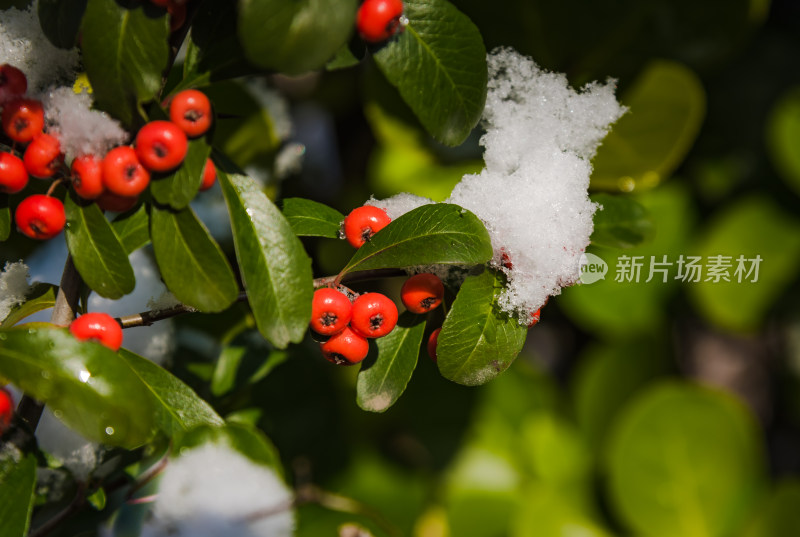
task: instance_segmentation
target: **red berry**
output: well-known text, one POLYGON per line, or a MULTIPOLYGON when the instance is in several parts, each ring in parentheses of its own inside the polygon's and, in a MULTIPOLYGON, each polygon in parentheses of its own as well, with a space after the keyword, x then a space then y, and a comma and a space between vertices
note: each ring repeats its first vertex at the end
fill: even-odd
POLYGON ((46 179, 52 177, 56 172, 63 161, 59 140, 55 137, 45 133, 36 135, 25 151, 23 158, 25 167, 29 174, 40 179, 46 179))
POLYGON ((357 333, 369 338, 375 338, 384 336, 391 332, 397 323, 398 317, 398 310, 393 301, 381 293, 367 293, 358 297, 353 303, 350 325, 357 333))
POLYGON ((437 361, 437 355, 436 350, 438 342, 438 338, 441 328, 438 328, 430 334, 427 344, 427 351, 429 355, 434 362, 437 361))
POLYGON ((150 181, 150 174, 140 162, 134 149, 129 146, 121 146, 113 149, 107 153, 102 162, 102 178, 104 187, 113 194, 125 197, 133 197, 137 196, 146 189, 150 181))
POLYGON ((402 29, 400 21, 403 11, 403 2, 399 0, 365 0, 358 9, 356 24, 360 36, 367 42, 374 43, 385 41, 402 29))
POLYGON ((40 101, 22 98, 18 98, 5 103, 3 107, 2 118, 2 124, 4 132, 13 140, 17 142, 26 143, 33 139, 37 134, 41 133, 44 127, 44 112, 40 101))
POLYGON ((134 207, 138 201, 138 196, 129 197, 121 196, 105 190, 96 200, 98 207, 104 211, 123 212, 127 211, 134 207))
POLYGON ((310 324, 311 329, 320 334, 325 335, 332 335, 344 329, 350 321, 352 312, 352 305, 349 299, 342 293, 334 289, 328 288, 322 288, 315 291, 312 303, 312 312, 310 324))
POLYGON ((401 299, 406 308, 411 312, 417 314, 427 313, 440 305, 442 301, 444 293, 444 287, 440 278, 433 274, 424 273, 415 275, 406 280, 401 289, 401 299))
POLYGON ((203 170, 202 181, 199 191, 204 191, 210 189, 213 185, 216 180, 216 169, 212 160, 208 158, 203 170))
POLYGON ((185 3, 173 1, 167 5, 167 10, 170 16, 170 31, 174 32, 183 26, 185 22, 187 9, 185 3))
POLYGON ((0 65, 0 103, 5 102, 6 100, 24 95, 27 90, 27 80, 25 75, 20 69, 8 64, 0 65))
POLYGON ((190 89, 179 92, 172 100, 169 109, 170 120, 178 126, 188 137, 193 138, 203 135, 210 128, 212 121, 212 115, 211 104, 207 96, 198 90, 190 89))
POLYGON ((7 429, 12 420, 14 412, 14 402, 10 393, 6 388, 2 387, 0 390, 0 433, 7 429))
POLYGON ((541 308, 539 308, 533 313, 531 315, 530 321, 528 325, 528 329, 532 327, 538 323, 540 319, 540 316, 541 308))
POLYGON ((59 234, 65 226, 66 218, 62 202, 56 198, 40 194, 35 194, 24 199, 17 207, 15 214, 15 222, 20 231, 28 237, 42 240, 51 238, 59 234))
POLYGON ((0 152, 0 193, 14 194, 24 189, 28 182, 28 175, 23 162, 20 158, 10 153, 0 152))
POLYGON ((346 326, 342 331, 337 333, 332 336, 325 342, 320 344, 320 348, 325 359, 337 365, 351 365, 360 362, 367 356, 369 349, 369 345, 367 339, 352 330, 346 326))
POLYGON ((78 339, 82 341, 93 340, 98 342, 115 351, 119 350, 122 343, 123 337, 122 329, 119 323, 112 317, 105 313, 97 312, 83 314, 72 322, 69 327, 70 332, 78 339))
POLYGON ((358 248, 371 238, 375 234, 391 222, 390 218, 384 210, 380 208, 372 206, 364 206, 354 209, 344 220, 344 230, 345 236, 348 241, 353 247, 358 248))
POLYGON ((169 171, 179 166, 183 161, 188 149, 188 143, 185 133, 176 125, 170 121, 157 120, 149 123, 142 127, 137 134, 135 142, 136 154, 140 162, 149 170, 159 172, 169 171))
POLYGON ((102 161, 98 159, 93 155, 84 155, 75 158, 71 164, 72 184, 75 191, 80 197, 87 199, 95 199, 103 193, 104 189, 102 177, 102 161))

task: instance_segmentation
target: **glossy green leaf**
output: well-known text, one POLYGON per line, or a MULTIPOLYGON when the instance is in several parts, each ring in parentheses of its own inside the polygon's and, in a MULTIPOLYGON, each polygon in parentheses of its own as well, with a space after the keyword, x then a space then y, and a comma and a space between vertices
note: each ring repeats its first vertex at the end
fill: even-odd
POLYGON ((171 437, 180 431, 187 431, 201 425, 222 425, 223 421, 208 403, 202 399, 188 386, 169 372, 147 359, 125 349, 121 349, 119 353, 120 359, 126 363, 151 393, 155 402, 156 414, 156 421, 161 430, 171 437))
POLYGON ((237 336, 223 348, 217 361, 211 382, 211 391, 213 395, 219 397, 235 389, 259 382, 265 377, 276 367, 287 360, 289 356, 285 351, 274 350, 255 330, 248 330, 237 336))
POLYGON ((655 233, 655 225, 650 214, 645 207, 630 197, 626 196, 616 196, 602 193, 591 196, 592 201, 601 204, 602 208, 595 213, 594 222, 594 230, 591 237, 591 243, 595 245, 613 248, 631 248, 652 239, 655 233))
POLYGON ((175 452, 194 448, 206 443, 212 443, 225 445, 238 452, 255 462, 271 467, 283 476, 283 472, 279 454, 270 440, 257 428, 235 423, 228 423, 221 427, 201 426, 193 429, 178 439, 173 447, 175 452))
POLYGON ((61 420, 87 438, 97 442, 132 449, 145 443, 153 437, 157 427, 153 399, 138 378, 117 354, 100 344, 92 342, 79 342, 66 330, 43 324, 28 324, 0 331, 0 376, 7 379, 26 393, 47 404, 61 420))
POLYGON ((84 281, 93 291, 106 298, 117 299, 133 291, 135 284, 134 272, 128 258, 128 254, 111 226, 97 205, 93 203, 86 204, 71 194, 66 197, 64 204, 67 219, 66 230, 66 242, 76 268, 84 281))
POLYGON ((6 453, 0 460, 0 521, 0 537, 23 537, 27 534, 36 494, 36 471, 37 465, 35 456, 31 454, 26 455, 17 461, 13 454, 6 453))
POLYGON ((750 197, 726 207, 710 221, 709 227, 699 238, 695 250, 703 259, 704 269, 701 282, 688 284, 690 295, 700 312, 714 323, 729 330, 754 331, 759 327, 773 303, 796 278, 800 264, 800 220, 785 212, 771 200, 763 197, 750 197), (729 280, 715 278, 708 270, 716 260, 723 261, 719 266, 729 266, 723 271, 729 280))
POLYGON ((614 537, 611 533, 584 508, 576 504, 563 494, 560 489, 544 485, 534 484, 526 488, 521 495, 520 506, 514 519, 511 537, 558 537, 570 535, 578 535, 582 537, 614 537))
POLYGON ((241 174, 231 163, 223 162, 218 168, 218 178, 230 213, 236 252, 241 275, 258 328, 264 337, 279 348, 284 348, 291 342, 299 342, 304 338, 310 317, 313 292, 311 262, 288 222, 251 177, 241 174))
POLYGON ((375 61, 388 80, 397 87, 402 97, 432 136, 443 143, 454 146, 463 142, 480 118, 485 104, 487 85, 486 51, 479 31, 469 18, 445 0, 408 0, 404 3, 405 15, 410 21, 403 31, 374 53, 375 61))
POLYGON ((239 290, 233 271, 225 255, 203 224, 189 207, 177 212, 153 205, 151 212, 151 234, 154 252, 162 277, 168 288, 181 302, 205 312, 218 312, 226 309, 236 300, 239 290))
POLYGON ((283 200, 283 213, 296 235, 301 236, 316 236, 332 238, 338 238, 340 226, 344 218, 342 213, 324 204, 303 198, 288 198, 283 200))
POLYGON ((41 28, 45 35, 52 44, 62 49, 70 49, 75 46, 83 15, 87 4, 87 0, 38 0, 38 15, 41 28))
POLYGON ((760 509, 753 522, 744 533, 744 537, 782 537, 793 534, 800 525, 800 484, 796 479, 789 479, 778 483, 764 506, 760 509))
POLYGON ((169 23, 167 13, 145 2, 130 5, 130 9, 115 0, 88 0, 82 26, 82 59, 92 86, 94 98, 98 105, 128 126, 134 125, 136 117, 141 117, 139 105, 156 98, 161 88, 162 74, 168 65, 169 55, 169 23))
POLYGON ((456 205, 448 204, 430 204, 415 209, 401 216, 373 236, 370 241, 361 246, 342 271, 343 274, 355 271, 432 264, 454 264, 473 265, 485 263, 490 260, 493 254, 490 238, 484 226, 474 214, 456 205))
POLYGON ((110 224, 116 233, 126 252, 129 254, 144 246, 150 242, 150 226, 149 217, 146 206, 142 203, 139 207, 118 215, 110 224))
POLYGON ((177 210, 185 208, 197 194, 202 181, 203 171, 210 153, 210 147, 203 139, 189 140, 189 146, 185 159, 178 169, 164 177, 156 178, 150 183, 150 190, 156 201, 163 205, 168 205, 177 210))
POLYGON ((364 410, 375 412, 384 412, 397 401, 405 389, 416 366, 425 329, 425 316, 417 315, 406 311, 401 315, 395 328, 388 335, 376 340, 377 353, 372 347, 370 354, 363 362, 357 378, 356 391, 356 403, 364 410))
POLYGON ((772 109, 767 127, 767 149, 774 165, 786 183, 800 195, 800 87, 795 87, 782 96, 772 109))
POLYGON ((21 320, 39 311, 51 308, 55 305, 56 295, 58 290, 57 286, 51 284, 36 282, 31 287, 29 291, 26 295, 24 303, 12 307, 7 316, 0 323, 5 328, 12 326, 21 320))
POLYGON ((699 79, 690 69, 678 63, 659 60, 650 62, 631 88, 621 98, 622 103, 629 107, 629 112, 614 124, 610 133, 604 139, 593 162, 592 187, 628 191, 641 188, 651 188, 670 176, 682 161, 695 140, 705 115, 705 93, 699 79))
POLYGON ((607 472, 613 509, 635 533, 644 537, 712 537, 735 534, 747 518, 763 491, 764 473, 760 435, 753 418, 742 405, 727 394, 683 383, 673 382, 654 387, 633 400, 618 420, 610 438, 607 472))
POLYGON ((238 24, 240 41, 250 61, 264 68, 275 69, 287 74, 298 74, 323 67, 347 41, 353 30, 356 11, 356 0, 296 0, 290 3, 283 0, 242 0, 239 4, 238 24))
POLYGON ((4 241, 8 239, 11 231, 11 225, 12 217, 7 194, 0 194, 0 241, 4 241))
POLYGON ((498 301, 505 285, 504 274, 486 269, 481 275, 468 277, 462 286, 444 322, 437 344, 437 364, 443 376, 459 384, 470 385, 484 384, 505 370, 514 360, 521 350, 527 336, 527 327, 519 324, 517 320, 499 309, 498 301))

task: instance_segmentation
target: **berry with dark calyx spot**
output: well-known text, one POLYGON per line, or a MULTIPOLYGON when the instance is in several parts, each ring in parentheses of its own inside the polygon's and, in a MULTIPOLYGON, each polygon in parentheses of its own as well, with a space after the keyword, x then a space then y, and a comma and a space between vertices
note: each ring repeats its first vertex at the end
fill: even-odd
POLYGON ((438 342, 438 338, 441 328, 438 328, 430 334, 427 344, 427 350, 428 354, 435 363, 437 360, 437 355, 436 351, 438 342))
POLYGON ((398 310, 393 301, 381 293, 365 293, 357 298, 353 303, 350 325, 355 331, 365 337, 372 338, 382 337, 390 333, 396 325, 398 320, 398 310))
POLYGON ((82 155, 74 159, 71 166, 72 184, 75 191, 79 196, 85 199, 95 199, 103 193, 104 187, 102 177, 102 161, 97 158, 93 155, 82 155))
POLYGON ((29 178, 22 159, 11 153, 4 152, 0 152, 0 193, 13 194, 19 192, 24 189, 28 182, 29 178))
POLYGON ((325 359, 337 365, 351 365, 360 362, 367 356, 369 349, 369 344, 367 339, 354 331, 349 327, 345 327, 343 330, 333 335, 325 342, 320 344, 320 348, 325 359))
POLYGON ((202 180, 199 190, 204 191, 210 189, 216 181, 216 169, 212 160, 209 158, 206 163, 203 169, 202 180))
POLYGON ((412 276, 406 280, 401 289, 401 299, 406 308, 411 312, 417 314, 424 314, 436 308, 441 304, 444 294, 444 286, 440 278, 433 274, 423 273, 412 276))
POLYGON ((400 20, 403 13, 403 0, 365 0, 359 8, 356 20, 357 30, 362 39, 370 43, 377 43, 385 41, 403 28, 400 20))
POLYGON ((121 196, 105 190, 95 201, 99 208, 104 211, 118 212, 120 213, 125 212, 133 208, 138 203, 138 196, 129 197, 121 196))
POLYGON ((28 146, 25 151, 23 158, 26 169, 30 175, 42 179, 47 179, 53 176, 63 162, 63 156, 61 152, 60 142, 57 138, 49 134, 41 133, 36 136, 28 146))
POLYGON ((353 247, 358 248, 371 238, 375 234, 391 222, 391 219, 383 209, 372 206, 363 206, 357 208, 350 212, 344 220, 343 226, 346 239, 353 247))
POLYGON ((2 118, 2 126, 5 133, 13 140, 17 142, 24 143, 31 141, 34 137, 42 132, 44 127, 44 111, 41 102, 32 99, 18 98, 8 101, 3 105, 2 118))
POLYGON ((25 75, 20 69, 8 64, 0 65, 0 104, 10 99, 24 95, 27 90, 27 79, 25 75))
POLYGON ((352 305, 349 299, 342 293, 334 289, 328 288, 322 288, 315 291, 312 303, 312 312, 310 324, 311 329, 320 334, 325 335, 332 335, 339 332, 345 328, 350 321, 352 312, 352 305))
POLYGON ((210 127, 212 122, 212 111, 211 104, 207 96, 198 90, 188 89, 180 92, 172 98, 169 108, 169 112, 170 120, 176 125, 190 138, 196 138, 206 133, 210 127))
POLYGON ((102 163, 102 178, 105 189, 114 194, 125 197, 133 197, 137 196, 146 189, 150 181, 150 174, 140 162, 134 149, 129 146, 121 146, 113 149, 106 154, 102 163))
POLYGON ((63 204, 59 199, 41 194, 35 194, 26 198, 17 206, 15 214, 15 223, 19 230, 28 237, 41 240, 49 239, 59 234, 63 229, 66 223, 66 218, 63 204))
POLYGON ((170 121, 156 120, 144 125, 137 134, 135 142, 135 151, 140 162, 149 170, 157 172, 166 172, 177 168, 183 161, 188 149, 188 142, 185 133, 176 125, 170 121))
POLYGON ((12 420, 14 413, 14 402, 10 392, 4 387, 0 387, 0 434, 2 434, 9 426, 12 420))
POLYGON ((92 340, 100 343, 112 350, 117 351, 121 346, 123 338, 122 328, 118 322, 108 314, 100 312, 94 312, 92 313, 86 313, 77 318, 70 324, 69 329, 73 336, 82 341, 92 340))

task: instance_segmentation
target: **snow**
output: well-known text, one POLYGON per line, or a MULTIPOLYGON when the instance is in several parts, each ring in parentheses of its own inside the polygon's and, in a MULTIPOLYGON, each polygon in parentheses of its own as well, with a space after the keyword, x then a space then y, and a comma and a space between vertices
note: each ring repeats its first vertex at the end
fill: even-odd
POLYGON ((7 262, 0 276, 0 323, 9 314, 12 308, 24 302, 30 287, 28 283, 29 273, 28 267, 21 261, 13 263, 7 262))
MULTIPOLYGON (((491 238, 494 254, 492 265, 507 274, 509 284, 500 298, 501 307, 527 325, 530 315, 543 305, 548 297, 560 294, 560 289, 578 282, 580 260, 593 230, 593 216, 598 206, 588 199, 591 160, 610 126, 627 111, 614 97, 615 81, 589 83, 579 91, 571 89, 565 75, 543 71, 532 60, 509 48, 500 48, 489 54, 489 85, 483 120, 486 132, 482 139, 485 167, 481 173, 465 175, 445 202, 459 205, 471 211, 484 223, 491 238)), ((369 200, 367 204, 385 207, 393 219, 428 201, 409 194, 401 194, 385 200, 369 200)), ((415 271, 426 270, 448 276, 452 270, 417 267, 415 271)))
POLYGON ((254 462, 224 444, 206 444, 190 450, 169 463, 162 476, 152 514, 142 530, 141 537, 226 537, 234 535, 242 537, 287 537, 293 534, 295 524, 290 490, 272 469, 254 462))

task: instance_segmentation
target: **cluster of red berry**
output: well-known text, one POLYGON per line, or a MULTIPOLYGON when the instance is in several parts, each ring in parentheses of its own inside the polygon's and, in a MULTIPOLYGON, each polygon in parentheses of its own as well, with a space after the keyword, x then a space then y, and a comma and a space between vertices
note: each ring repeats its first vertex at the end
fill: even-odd
MULTIPOLYGON (((76 156, 67 170, 58 137, 45 132, 45 118, 42 102, 23 96, 27 90, 27 81, 23 72, 5 63, 0 68, 0 101, 3 131, 13 144, 8 150, 0 152, 0 193, 14 194, 23 190, 28 184, 29 175, 41 179, 56 179, 64 176, 71 184, 76 194, 84 199, 93 200, 104 210, 121 212, 132 208, 149 184, 152 173, 169 172, 180 166, 188 149, 188 138, 199 137, 209 130, 212 122, 211 103, 204 94, 196 90, 185 90, 177 94, 169 104, 170 121, 152 121, 143 126, 136 135, 134 146, 117 146, 103 156, 91 154, 76 156), (21 159, 15 152, 16 144, 27 144, 21 159)), ((20 231, 33 239, 48 239, 58 234, 66 223, 63 203, 49 193, 30 195, 19 203, 15 213, 15 222, 20 231)), ((203 172, 201 191, 210 188, 216 179, 216 169, 209 158, 203 172)))
MULTIPOLYGON (((369 348, 368 339, 382 337, 390 333, 397 324, 399 314, 395 303, 384 294, 372 292, 357 295, 342 285, 337 289, 331 287, 318 289, 313 297, 310 327, 316 333, 329 338, 319 344, 323 357, 336 364, 352 365, 361 361, 367 356, 369 348)), ((417 314, 428 313, 440 305, 444 294, 444 285, 435 274, 417 274, 407 279, 401 290, 401 299, 408 311, 417 314)), ((391 219, 383 209, 371 206, 363 206, 354 210, 344 219, 343 226, 344 236, 353 247, 359 248, 375 234, 389 224, 391 219)), ((428 349, 434 359, 437 331, 432 334, 433 351, 429 343, 428 349)))
POLYGON ((362 39, 370 43, 379 43, 385 41, 403 29, 401 19, 404 7, 402 0, 365 0, 361 5, 357 13, 356 24, 357 29, 362 39))

